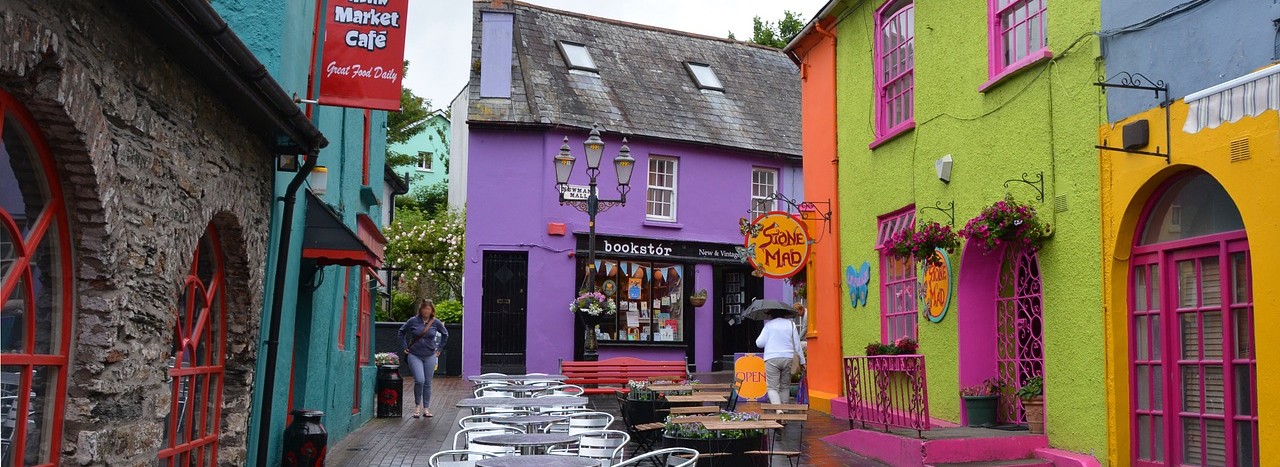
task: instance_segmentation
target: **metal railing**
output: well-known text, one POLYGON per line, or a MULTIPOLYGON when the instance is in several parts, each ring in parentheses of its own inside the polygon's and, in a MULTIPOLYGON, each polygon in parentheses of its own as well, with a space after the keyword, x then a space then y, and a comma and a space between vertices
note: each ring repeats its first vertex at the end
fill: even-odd
POLYGON ((855 421, 860 422, 864 428, 868 425, 883 425, 886 433, 891 426, 918 430, 917 436, 922 436, 922 431, 930 430, 930 420, 924 355, 890 355, 883 356, 844 357, 844 372, 851 430, 855 421))

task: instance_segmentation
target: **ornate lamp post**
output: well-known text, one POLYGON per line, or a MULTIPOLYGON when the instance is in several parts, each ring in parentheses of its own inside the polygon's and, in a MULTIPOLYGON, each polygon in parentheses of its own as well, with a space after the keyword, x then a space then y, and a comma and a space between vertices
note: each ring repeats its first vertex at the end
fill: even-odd
MULTIPOLYGON (((631 157, 626 138, 613 161, 617 180, 617 189, 620 194, 619 199, 601 199, 598 195, 597 176, 605 145, 600 136, 599 124, 595 124, 587 139, 583 142, 587 166, 586 171, 589 181, 586 199, 568 199, 564 196, 569 189, 568 182, 576 159, 570 152, 567 135, 559 152, 553 159, 556 172, 556 186, 559 193, 559 201, 561 205, 568 204, 589 215, 589 225, 587 275, 588 291, 595 292, 595 247, 596 215, 614 206, 625 205, 626 195, 630 190, 630 181, 635 165, 635 159, 631 157)), ((597 360, 595 330, 593 325, 588 325, 586 339, 584 343, 584 360, 597 360)))

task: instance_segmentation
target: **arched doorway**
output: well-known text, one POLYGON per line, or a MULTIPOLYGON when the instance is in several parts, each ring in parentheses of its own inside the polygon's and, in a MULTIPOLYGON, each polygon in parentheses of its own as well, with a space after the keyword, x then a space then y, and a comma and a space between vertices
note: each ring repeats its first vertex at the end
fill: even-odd
POLYGON ((1129 280, 1129 329, 1130 419, 1133 465, 1258 465, 1258 442, 1256 359, 1254 350, 1251 269, 1248 241, 1241 215, 1225 189, 1207 173, 1197 171, 1169 180, 1147 206, 1135 235, 1129 280))
POLYGON ((73 301, 71 249, 67 215, 57 169, 46 142, 29 113, 7 92, 0 90, 0 261, 0 371, 0 447, 3 454, 1 465, 55 465, 59 463, 73 301))
POLYGON ((1031 248, 1008 246, 1004 252, 999 279, 996 288, 996 325, 997 376, 1007 389, 1001 394, 997 419, 1003 423, 1023 425, 1027 423, 1021 400, 1013 393, 1036 377, 1043 377, 1044 369, 1042 294, 1040 271, 1036 251, 1031 248))
POLYGON ((221 417, 225 355, 225 286, 224 259, 216 229, 211 224, 199 241, 190 271, 184 280, 174 332, 174 354, 169 372, 172 379, 172 401, 166 421, 165 438, 159 456, 162 465, 217 465, 218 440, 222 423, 221 417))

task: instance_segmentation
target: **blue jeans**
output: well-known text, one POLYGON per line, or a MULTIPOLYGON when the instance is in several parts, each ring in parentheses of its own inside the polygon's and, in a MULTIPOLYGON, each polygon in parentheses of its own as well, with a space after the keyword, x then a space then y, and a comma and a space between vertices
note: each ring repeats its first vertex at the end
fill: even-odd
POLYGON ((414 386, 415 406, 420 405, 428 408, 431 395, 431 385, 432 377, 438 361, 438 357, 433 354, 429 357, 425 358, 409 353, 407 359, 408 363, 414 379, 414 386))

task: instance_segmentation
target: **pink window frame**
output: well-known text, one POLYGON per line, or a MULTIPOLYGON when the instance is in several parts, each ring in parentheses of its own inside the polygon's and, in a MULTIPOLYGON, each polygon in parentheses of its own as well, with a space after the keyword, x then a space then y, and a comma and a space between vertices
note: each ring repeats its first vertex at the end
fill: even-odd
MULTIPOLYGON (((47 142, 31 114, 11 95, 0 88, 0 134, 7 118, 13 117, 32 143, 44 176, 49 198, 25 237, 16 222, 5 213, 0 213, 0 228, 9 231, 17 257, 10 267, 7 277, 0 277, 0 303, 5 303, 21 287, 25 297, 36 297, 30 262, 50 231, 54 229, 51 248, 58 253, 56 262, 52 265, 59 277, 59 296, 56 302, 60 312, 60 321, 51 323, 59 334, 58 345, 48 353, 38 353, 35 348, 35 299, 25 300, 25 321, 19 324, 28 338, 21 352, 4 354, 3 363, 6 367, 18 367, 19 377, 15 413, 29 414, 34 371, 38 366, 52 370, 50 381, 54 386, 52 409, 44 421, 48 426, 48 463, 37 465, 41 467, 60 465, 65 404, 66 383, 74 303, 74 277, 68 216, 57 167, 47 142)), ((27 430, 15 428, 7 455, 12 460, 25 460, 27 430)))
MULTIPOLYGON (((1225 232, 1149 245, 1138 244, 1149 218, 1160 197, 1178 177, 1173 177, 1152 196, 1143 211, 1133 239, 1132 261, 1129 269, 1127 301, 1129 400, 1130 460, 1135 467, 1179 465, 1182 460, 1181 418, 1223 419, 1226 465, 1236 465, 1238 454, 1235 444, 1237 422, 1249 422, 1256 435, 1258 428, 1257 342, 1253 327, 1254 315, 1250 249, 1245 230, 1225 232), (1191 311, 1179 309, 1176 289, 1167 283, 1178 261, 1195 260, 1197 284, 1202 284, 1200 260, 1211 257, 1217 258, 1220 280, 1226 285, 1220 288, 1220 303, 1215 307, 1222 315, 1222 356, 1221 360, 1223 393, 1221 417, 1199 411, 1182 411, 1183 398, 1179 366, 1196 365, 1200 368, 1200 399, 1202 408, 1206 405, 1203 368, 1216 362, 1201 359, 1180 358, 1181 337, 1164 329, 1175 330, 1182 313, 1203 314, 1205 307, 1198 304, 1191 311), (1164 438, 1163 442, 1155 438, 1155 422, 1151 424, 1151 452, 1155 451, 1157 442, 1163 450, 1163 460, 1139 459, 1138 416, 1159 416, 1164 438), (1154 296, 1144 297, 1149 310, 1137 310, 1137 269, 1151 270, 1153 266, 1159 270, 1159 307, 1150 309, 1154 296), (1234 303, 1229 265, 1234 253, 1244 253, 1248 271, 1248 303, 1234 303), (1149 374, 1146 390, 1153 396, 1157 378, 1162 389, 1162 405, 1146 409, 1139 409, 1137 370, 1139 365, 1160 368, 1160 374, 1149 374), (1235 393, 1234 369, 1238 366, 1250 366, 1251 397, 1249 414, 1238 414, 1235 393), (1234 357, 1233 310, 1246 309, 1244 315, 1249 324, 1250 354, 1240 358, 1234 357), (1138 361, 1137 315, 1160 317, 1160 328, 1151 327, 1152 337, 1148 339, 1147 360, 1138 361), (1158 341, 1162 355, 1156 360, 1152 354, 1158 341)), ((1254 441, 1252 459, 1259 460, 1260 439, 1252 434, 1254 441)), ((1208 431, 1202 424, 1200 436, 1202 450, 1207 449, 1204 443, 1208 431)), ((1149 271, 1146 275, 1148 296, 1153 282, 1149 271)), ((1203 349, 1204 334, 1201 329, 1197 348, 1203 349)), ((1196 318, 1203 328, 1203 315, 1196 318)))
POLYGON ((914 227, 916 214, 914 204, 882 216, 878 219, 877 228, 878 236, 876 248, 880 253, 879 258, 881 326, 881 342, 887 344, 903 336, 891 331, 895 320, 909 317, 911 322, 908 337, 918 340, 918 313, 916 296, 914 290, 916 279, 916 263, 912 260, 898 259, 884 253, 884 242, 892 232, 886 232, 886 229, 896 230, 914 227), (913 290, 905 298, 891 292, 895 287, 904 284, 910 286, 913 290), (890 277, 895 267, 902 267, 906 273, 898 277, 890 277))
MULTIPOLYGON (((910 63, 900 74, 889 80, 883 79, 884 71, 883 59, 894 50, 884 50, 883 29, 902 14, 914 10, 914 0, 888 0, 876 11, 875 18, 873 64, 875 75, 875 87, 876 139, 869 144, 869 148, 874 148, 914 127, 914 51, 910 63), (893 97, 900 98, 907 96, 911 103, 907 109, 909 116, 902 121, 889 127, 888 115, 892 99, 886 95, 887 89, 892 85, 903 79, 911 79, 911 84, 907 89, 893 97)), ((911 36, 895 49, 914 45, 914 26, 910 32, 911 36)))
POLYGON ((1011 63, 1004 63, 1004 32, 1031 21, 1033 17, 1042 18, 1047 15, 1047 0, 1045 0, 1044 7, 1008 29, 1003 28, 1001 20, 1002 15, 1020 5, 1032 0, 1016 0, 1001 8, 998 3, 1002 0, 988 0, 989 7, 988 24, 989 54, 988 52, 989 78, 978 90, 984 91, 1030 65, 1052 58, 1052 54, 1048 47, 1047 34, 1047 20, 1041 23, 1045 26, 1040 32, 1044 45, 1035 50, 1029 50, 1025 56, 1011 63))

